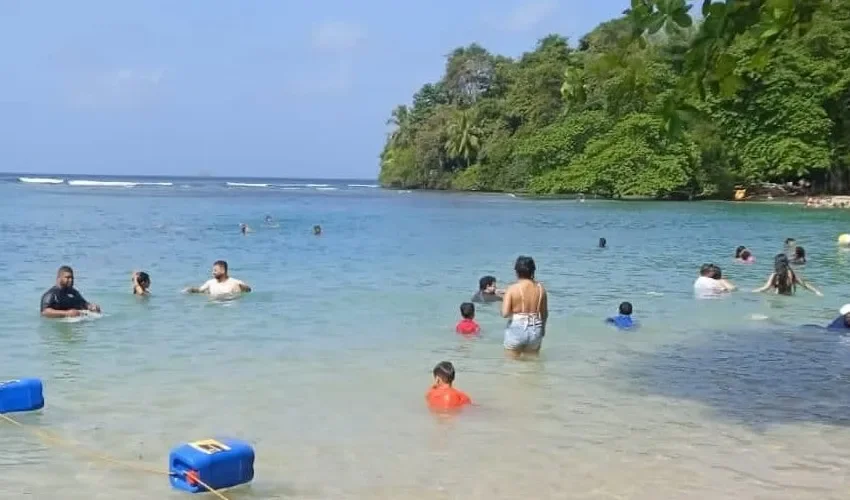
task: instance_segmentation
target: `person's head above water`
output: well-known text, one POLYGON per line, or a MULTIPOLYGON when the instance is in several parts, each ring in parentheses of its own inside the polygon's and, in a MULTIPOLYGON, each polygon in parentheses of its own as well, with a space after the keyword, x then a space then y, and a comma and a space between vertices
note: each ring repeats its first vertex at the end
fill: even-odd
POLYGON ((495 294, 496 290, 496 278, 488 275, 480 278, 479 283, 479 291, 483 293, 491 294, 495 294))
POLYGON ((460 310, 461 316, 465 319, 474 319, 475 315, 475 307, 473 303, 465 302, 460 305, 460 310))
POLYGON ((219 281, 222 281, 228 278, 228 265, 226 261, 222 260, 217 260, 219 261, 214 262, 212 269, 212 274, 215 279, 219 281))
POLYGON ((705 277, 712 277, 713 269, 712 270, 713 264, 705 263, 700 268, 699 275, 705 277))
POLYGON ((602 237, 604 238, 599 238, 598 248, 604 248, 607 246, 607 242, 606 238, 602 237))
POLYGON ((320 225, 314 225, 313 229, 314 235, 319 235, 322 233, 322 229, 320 225))
POLYGON ((64 265, 58 269, 57 273, 56 284, 59 288, 64 289, 72 288, 74 285, 74 271, 70 266, 64 265))
POLYGON ((793 238, 787 238, 785 241, 785 247, 788 248, 793 248, 795 245, 796 247, 796 240, 793 238))
POLYGON ((619 307, 619 313, 620 315, 629 316, 632 314, 633 310, 632 304, 629 302, 622 302, 619 307))
POLYGON ((735 258, 742 258, 742 254, 746 249, 746 247, 744 246, 738 246, 736 249, 735 254, 735 258))
POLYGON ((844 323, 849 329, 850 327, 850 304, 846 304, 840 308, 839 312, 844 321, 844 323))
POLYGON ((800 261, 805 261, 806 257, 806 252, 803 246, 796 246, 794 252, 795 250, 795 260, 800 261))
POLYGON ((143 271, 136 274, 136 283, 144 289, 148 289, 151 285, 151 281, 150 277, 148 273, 143 271))
POLYGON ((447 361, 444 361, 437 364, 433 370, 433 374, 436 384, 443 384, 451 386, 456 377, 455 369, 452 363, 447 361))
POLYGON ((752 259, 752 253, 747 249, 746 249, 741 252, 740 259, 744 261, 748 261, 752 259))
POLYGON ((514 268, 518 279, 525 279, 534 280, 536 269, 536 265, 532 257, 528 256, 524 256, 520 255, 516 260, 514 268))

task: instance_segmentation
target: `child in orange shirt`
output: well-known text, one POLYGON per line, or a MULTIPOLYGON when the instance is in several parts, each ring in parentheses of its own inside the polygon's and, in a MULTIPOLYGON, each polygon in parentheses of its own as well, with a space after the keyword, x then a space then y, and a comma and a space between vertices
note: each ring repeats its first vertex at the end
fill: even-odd
POLYGON ((480 327, 474 319, 475 315, 475 307, 473 303, 465 302, 460 305, 460 311, 462 318, 456 325, 456 333, 464 335, 476 335, 480 334, 480 327))
POLYGON ((464 393, 452 387, 453 382, 455 378, 455 369, 451 362, 444 361, 437 364, 433 371, 434 381, 433 385, 426 395, 426 401, 431 409, 442 410, 457 409, 471 403, 471 399, 464 393))

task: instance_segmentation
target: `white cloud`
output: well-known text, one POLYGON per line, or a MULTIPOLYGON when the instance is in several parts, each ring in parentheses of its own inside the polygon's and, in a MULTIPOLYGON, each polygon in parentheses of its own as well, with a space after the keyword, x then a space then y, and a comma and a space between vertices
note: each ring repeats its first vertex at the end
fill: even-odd
POLYGON ((510 31, 521 32, 528 31, 534 28, 555 11, 557 4, 555 0, 529 0, 515 7, 504 19, 502 24, 504 29, 510 31))
POLYGON ((335 52, 348 52, 354 50, 365 40, 366 34, 365 29, 361 26, 355 23, 343 21, 326 21, 315 26, 312 33, 312 45, 314 49, 335 52))

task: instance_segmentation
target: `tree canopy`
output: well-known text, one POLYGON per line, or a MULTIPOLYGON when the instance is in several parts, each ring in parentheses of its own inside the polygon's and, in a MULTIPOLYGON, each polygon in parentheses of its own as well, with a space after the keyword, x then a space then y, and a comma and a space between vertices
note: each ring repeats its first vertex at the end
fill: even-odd
POLYGON ((614 197, 632 196, 662 198, 730 197, 733 185, 808 180, 818 192, 846 192, 850 186, 850 0, 735 0, 698 2, 702 16, 695 20, 685 0, 633 0, 623 16, 601 24, 573 45, 555 33, 542 38, 534 49, 515 59, 497 55, 476 44, 456 49, 448 56, 444 76, 437 82, 426 84, 413 96, 412 104, 396 107, 389 122, 395 126, 380 156, 380 182, 389 187, 525 192, 535 194, 583 193, 614 197))

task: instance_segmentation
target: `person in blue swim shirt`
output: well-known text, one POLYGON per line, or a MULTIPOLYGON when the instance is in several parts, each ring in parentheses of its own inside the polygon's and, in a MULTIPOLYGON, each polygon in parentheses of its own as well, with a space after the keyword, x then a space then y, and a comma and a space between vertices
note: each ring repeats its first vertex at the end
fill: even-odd
POLYGON ((846 304, 842 306, 839 312, 840 316, 827 326, 827 329, 832 330, 841 330, 850 331, 850 304, 846 304))
POLYGON ((606 319, 606 323, 612 324, 620 329, 630 329, 636 326, 636 324, 631 317, 633 310, 632 304, 629 302, 622 302, 619 307, 619 315, 612 317, 606 319))

